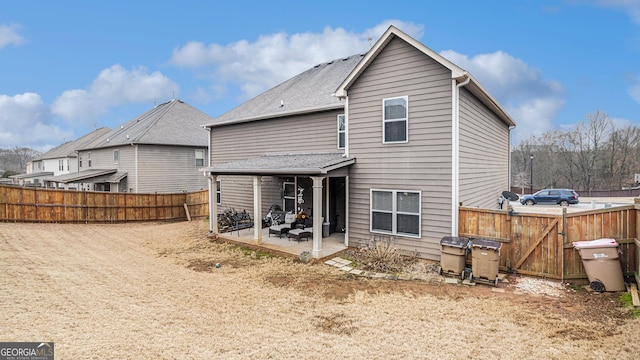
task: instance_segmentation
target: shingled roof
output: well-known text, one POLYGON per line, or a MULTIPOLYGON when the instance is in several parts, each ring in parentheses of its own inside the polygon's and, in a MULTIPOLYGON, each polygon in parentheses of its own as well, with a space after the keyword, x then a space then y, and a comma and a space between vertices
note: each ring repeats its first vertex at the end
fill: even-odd
POLYGON ((73 157, 77 157, 76 150, 82 148, 88 144, 94 141, 107 133, 111 130, 107 127, 103 127, 94 130, 91 132, 73 141, 69 141, 62 144, 52 149, 40 156, 33 160, 41 160, 62 158, 73 157))
POLYGON ((163 145, 192 146, 203 147, 208 146, 208 133, 202 126, 211 122, 213 118, 180 100, 175 99, 159 105, 139 116, 125 123, 82 148, 84 150, 134 144, 163 145))
POLYGON ((359 54, 319 64, 304 72, 268 90, 222 115, 214 119, 212 123, 206 125, 212 127, 233 123, 251 121, 317 111, 344 108, 344 102, 332 95, 335 90, 359 62, 365 54, 359 54))

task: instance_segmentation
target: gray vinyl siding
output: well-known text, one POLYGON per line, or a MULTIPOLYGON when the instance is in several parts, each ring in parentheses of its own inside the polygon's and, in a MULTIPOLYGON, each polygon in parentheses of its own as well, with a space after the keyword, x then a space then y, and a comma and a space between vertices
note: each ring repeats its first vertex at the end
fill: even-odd
MULTIPOLYGON (((337 114, 343 114, 344 110, 335 110, 238 124, 211 128, 211 147, 212 165, 270 154, 314 153, 321 152, 340 152, 337 148, 337 114)), ((253 206, 253 176, 220 176, 222 188, 222 203, 219 210, 228 208, 245 209, 251 213, 253 206)), ((273 204, 282 204, 280 193, 282 179, 271 177, 262 177, 262 203, 264 212, 273 204)))
POLYGON ((349 242, 353 247, 363 243, 374 237, 370 230, 370 189, 421 191, 422 199, 421 238, 397 236, 398 246, 408 252, 417 251, 422 258, 440 259, 440 238, 451 233, 451 123, 452 116, 451 103, 451 73, 446 68, 400 39, 393 39, 348 91, 349 97, 348 120, 349 142, 349 155, 356 158, 350 174, 349 242), (405 144, 382 144, 382 99, 400 96, 408 96, 409 118, 409 141, 405 144))
POLYGON ((90 151, 82 151, 83 166, 79 170, 100 169, 116 169, 121 172, 127 172, 127 177, 121 181, 118 191, 123 192, 154 193, 175 193, 196 191, 208 188, 207 180, 198 169, 207 166, 208 162, 206 158, 207 148, 203 147, 198 148, 192 147, 157 145, 127 145, 114 147, 94 149, 90 151), (195 159, 195 149, 202 149, 205 154, 204 166, 196 166, 195 159), (139 177, 136 190, 136 155, 134 150, 138 147, 138 169, 137 173, 139 177), (119 164, 114 163, 113 154, 114 149, 119 149, 119 164), (91 151, 92 166, 88 167, 88 155, 91 151))
MULTIPOLYGON (((207 165, 206 153, 207 149, 203 148, 176 146, 154 145, 138 145, 138 193, 173 193, 197 191, 208 188, 207 180, 199 169, 207 165), (195 153, 196 149, 204 150, 205 155, 204 166, 196 166, 195 153)), ((135 186, 135 183, 130 182, 129 187, 135 186)))
POLYGON ((509 189, 509 127, 494 114, 467 90, 462 89, 460 98, 460 146, 459 167, 460 171, 459 182, 459 200, 466 206, 495 209, 498 205, 497 199, 501 192, 509 189))

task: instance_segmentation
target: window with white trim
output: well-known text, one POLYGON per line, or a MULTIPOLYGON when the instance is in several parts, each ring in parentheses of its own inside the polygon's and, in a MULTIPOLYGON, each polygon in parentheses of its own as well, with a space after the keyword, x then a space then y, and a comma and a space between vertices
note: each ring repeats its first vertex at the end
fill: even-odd
POLYGON ((404 96, 400 97, 383 99, 383 144, 396 143, 404 143, 408 142, 408 96, 404 96))
POLYGON ((119 164, 119 149, 115 149, 114 151, 113 149, 113 158, 114 164, 119 164))
POLYGON ((338 140, 338 149, 343 149, 345 148, 346 140, 346 119, 344 114, 341 114, 337 116, 337 120, 338 140))
POLYGON ((204 166, 204 154, 205 154, 204 150, 200 149, 196 149, 195 152, 195 160, 196 166, 204 166))
POLYGON ((216 183, 216 202, 219 206, 221 203, 221 180, 217 180, 216 183))
POLYGON ((64 161, 65 160, 61 159, 59 161, 59 171, 63 171, 64 169, 64 161))
POLYGON ((370 216, 371 232, 402 236, 421 237, 421 192, 417 191, 391 190, 386 190, 372 189, 370 193, 370 216))
POLYGON ((88 167, 92 167, 92 165, 91 152, 88 152, 87 155, 87 159, 88 167))
POLYGON ((297 193, 296 191, 295 182, 283 182, 282 194, 283 202, 283 210, 287 212, 296 212, 297 193))
POLYGON ((82 154, 80 153, 78 153, 78 162, 79 168, 82 168, 83 164, 82 166, 82 154))
POLYGON ((66 163, 67 171, 71 170, 70 169, 70 160, 68 159, 67 158, 66 163))

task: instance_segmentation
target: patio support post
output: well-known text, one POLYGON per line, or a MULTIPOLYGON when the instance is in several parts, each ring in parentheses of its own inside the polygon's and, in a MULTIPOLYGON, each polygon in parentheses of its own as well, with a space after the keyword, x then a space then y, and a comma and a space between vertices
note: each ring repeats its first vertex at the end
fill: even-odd
POLYGON ((311 177, 313 181, 313 243, 312 258, 320 258, 322 250, 322 221, 323 223, 322 214, 322 192, 323 186, 322 184, 324 177, 311 177))
POLYGON ((209 182, 209 226, 210 234, 217 234, 219 230, 217 220, 217 176, 213 175, 208 176, 209 182))
POLYGON ((254 207, 254 212, 253 210, 254 218, 253 220, 254 224, 254 243, 258 245, 262 244, 262 215, 261 210, 262 206, 261 202, 262 198, 261 193, 261 176, 253 176, 253 191, 254 197, 253 201, 254 207))

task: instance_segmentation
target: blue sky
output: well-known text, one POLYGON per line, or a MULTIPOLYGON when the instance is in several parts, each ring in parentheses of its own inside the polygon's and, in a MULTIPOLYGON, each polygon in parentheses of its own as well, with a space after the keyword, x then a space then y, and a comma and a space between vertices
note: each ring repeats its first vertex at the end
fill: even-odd
POLYGON ((83 135, 97 127, 115 127, 172 98, 180 98, 214 118, 267 89, 319 63, 368 50, 370 35, 374 42, 391 23, 471 73, 512 116, 518 125, 513 134, 514 142, 548 130, 569 128, 596 111, 606 112, 619 125, 640 125, 640 0, 587 0, 401 1, 393 3, 377 1, 316 2, 296 1, 244 1, 222 2, 187 0, 175 1, 5 1, 0 12, 0 148, 27 146, 43 151, 83 135))

